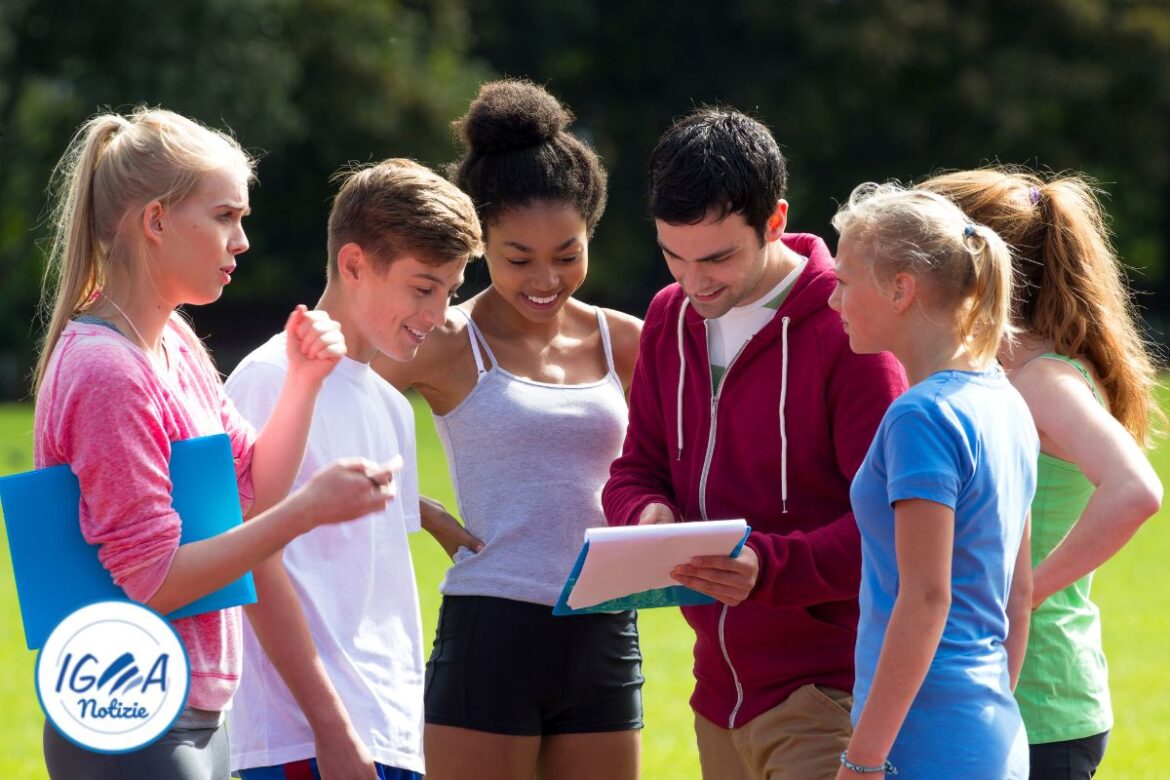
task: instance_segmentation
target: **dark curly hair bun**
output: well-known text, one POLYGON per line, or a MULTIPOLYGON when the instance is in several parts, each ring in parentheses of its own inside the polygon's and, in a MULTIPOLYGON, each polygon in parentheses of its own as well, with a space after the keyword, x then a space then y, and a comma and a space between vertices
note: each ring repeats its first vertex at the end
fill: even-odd
POLYGON ((573 116, 558 100, 542 88, 528 81, 512 79, 488 83, 482 86, 477 97, 471 104, 467 115, 456 123, 461 135, 472 152, 494 154, 538 145, 552 139, 572 122, 573 116))
POLYGON ((587 144, 565 130, 575 117, 557 99, 542 87, 525 80, 507 79, 483 84, 465 116, 455 122, 454 127, 466 147, 464 157, 448 166, 449 177, 472 199, 486 234, 501 213, 539 201, 568 203, 581 214, 591 235, 605 209, 607 175, 596 152, 587 144))

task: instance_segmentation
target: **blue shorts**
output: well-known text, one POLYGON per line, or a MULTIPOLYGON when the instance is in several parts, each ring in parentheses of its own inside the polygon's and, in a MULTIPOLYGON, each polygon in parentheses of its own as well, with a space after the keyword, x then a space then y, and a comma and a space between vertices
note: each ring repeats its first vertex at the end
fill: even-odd
MULTIPOLYGON (((244 780, 322 780, 315 758, 311 758, 279 765, 238 770, 235 775, 244 780)), ((375 764, 378 780, 423 780, 423 776, 416 772, 375 764)))

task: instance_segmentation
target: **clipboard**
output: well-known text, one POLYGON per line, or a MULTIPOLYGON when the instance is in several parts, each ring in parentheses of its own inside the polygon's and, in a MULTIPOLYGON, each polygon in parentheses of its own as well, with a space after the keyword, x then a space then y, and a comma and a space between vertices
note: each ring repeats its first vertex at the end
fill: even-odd
MULTIPOLYGON (((553 610, 553 614, 558 616, 673 606, 692 606, 715 603, 715 599, 683 585, 673 585, 648 589, 628 594, 587 606, 573 607, 569 605, 569 600, 581 577, 591 549, 591 540, 600 533, 619 537, 625 535, 631 536, 668 533, 666 529, 698 526, 699 522, 654 526, 633 526, 605 529, 587 529, 582 547, 553 610)), ((709 527, 717 524, 737 532, 742 529, 737 542, 728 550, 725 546, 722 550, 714 549, 702 554, 718 554, 725 553, 731 557, 738 556, 751 531, 744 520, 703 521, 709 527)), ((668 564, 669 568, 687 561, 679 560, 668 564)))
MULTIPOLYGON (((96 546, 88 544, 81 535, 79 517, 80 488, 76 476, 65 464, 0 478, 0 493, 27 648, 40 648, 52 630, 68 614, 89 603, 106 600, 130 601, 99 561, 96 546)), ((219 535, 243 523, 230 439, 226 433, 172 442, 170 469, 173 506, 182 519, 180 545, 219 535)), ((250 572, 232 583, 166 616, 169 621, 257 601, 250 572)))

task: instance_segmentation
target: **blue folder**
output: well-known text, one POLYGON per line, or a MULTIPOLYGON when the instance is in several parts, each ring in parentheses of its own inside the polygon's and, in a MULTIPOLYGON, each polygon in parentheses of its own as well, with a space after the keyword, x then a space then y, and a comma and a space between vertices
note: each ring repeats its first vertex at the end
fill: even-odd
MULTIPOLYGON (((604 602, 588 607, 574 609, 568 605, 568 598, 575 586, 588 554, 590 543, 586 540, 568 577, 557 602, 553 609, 553 615, 559 616, 605 612, 610 612, 671 606, 693 606, 714 603, 714 598, 682 585, 678 585, 644 591, 604 602)), ((737 558, 751 531, 750 525, 745 530, 743 536, 730 553, 728 557, 737 558)))
MULTIPOLYGON (((105 600, 130 600, 98 560, 96 546, 86 543, 80 532, 79 513, 80 490, 78 480, 66 464, 0 478, 0 493, 27 647, 34 650, 42 646, 49 634, 64 617, 88 603, 105 600)), ((173 442, 170 469, 173 507, 181 517, 181 544, 199 541, 225 532, 242 523, 236 477, 230 440, 226 433, 173 442)), ((165 616, 171 620, 257 601, 250 572, 233 583, 165 616)))

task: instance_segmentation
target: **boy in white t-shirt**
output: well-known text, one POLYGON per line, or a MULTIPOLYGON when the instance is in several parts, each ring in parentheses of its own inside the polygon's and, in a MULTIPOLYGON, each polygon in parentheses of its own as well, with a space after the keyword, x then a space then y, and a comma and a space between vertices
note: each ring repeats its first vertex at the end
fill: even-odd
MULTIPOLYGON (((249 612, 244 639, 244 672, 229 720, 232 768, 245 780, 331 776, 414 780, 422 776, 423 676, 421 621, 407 534, 421 527, 413 413, 407 399, 368 366, 377 351, 397 360, 410 360, 430 331, 444 323, 448 302, 463 280, 465 262, 482 251, 480 225, 472 202, 455 186, 411 160, 392 159, 348 172, 329 216, 327 286, 317 306, 341 324, 348 354, 325 382, 316 406, 305 457, 295 485, 335 458, 361 456, 380 463, 401 456, 396 498, 385 510, 342 527, 317 529, 285 548, 283 563, 288 576, 260 596, 268 608, 249 612)), ((245 417, 258 426, 273 412, 287 367, 283 334, 278 334, 245 358, 227 380, 227 392, 245 417)), ((445 529, 431 531, 447 545, 460 530, 444 512, 445 529)))

